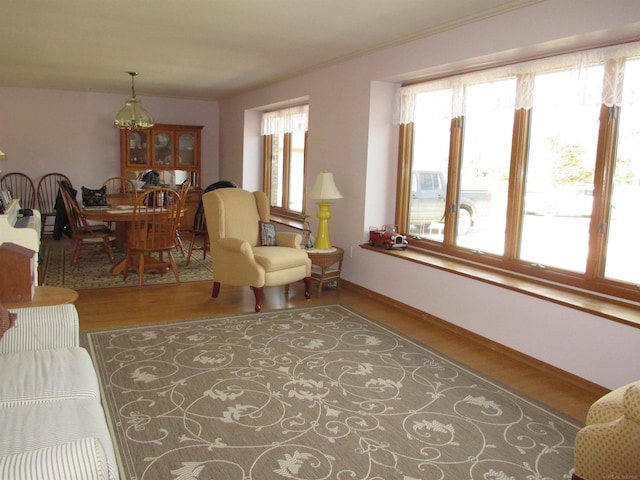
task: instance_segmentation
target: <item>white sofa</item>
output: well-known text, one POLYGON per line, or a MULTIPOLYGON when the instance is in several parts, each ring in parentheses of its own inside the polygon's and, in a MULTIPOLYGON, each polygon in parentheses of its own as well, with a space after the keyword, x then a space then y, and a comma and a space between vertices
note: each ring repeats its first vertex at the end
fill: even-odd
POLYGON ((0 339, 0 452, 0 478, 14 479, 63 480, 95 479, 118 480, 119 474, 112 442, 100 400, 99 385, 92 361, 87 351, 79 346, 79 325, 77 311, 72 304, 57 306, 9 309, 18 315, 15 324, 0 339))

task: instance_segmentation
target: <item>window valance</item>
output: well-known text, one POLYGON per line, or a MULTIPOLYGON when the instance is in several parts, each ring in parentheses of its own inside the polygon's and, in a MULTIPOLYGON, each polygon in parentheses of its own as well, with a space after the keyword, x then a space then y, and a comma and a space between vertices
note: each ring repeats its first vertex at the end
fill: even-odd
POLYGON ((261 136, 287 133, 291 133, 299 131, 306 131, 308 128, 308 119, 309 105, 299 106, 263 113, 262 118, 261 136))
POLYGON ((398 89, 393 121, 394 124, 406 124, 414 121, 416 113, 416 98, 421 93, 443 91, 447 94, 431 96, 433 105, 429 105, 430 114, 442 118, 453 118, 467 114, 474 108, 481 108, 486 112, 488 108, 529 109, 540 103, 552 101, 548 95, 543 98, 536 98, 534 87, 536 76, 548 73, 563 71, 567 73, 565 82, 557 86, 557 99, 566 99, 567 95, 573 96, 577 104, 587 106, 604 104, 610 107, 640 103, 640 85, 627 85, 623 96, 623 83, 626 69, 640 70, 640 41, 615 46, 567 54, 470 73, 402 87, 398 89), (494 105, 468 105, 465 96, 465 87, 480 84, 505 92, 494 105), (515 82, 515 89, 504 89, 504 82, 515 82))

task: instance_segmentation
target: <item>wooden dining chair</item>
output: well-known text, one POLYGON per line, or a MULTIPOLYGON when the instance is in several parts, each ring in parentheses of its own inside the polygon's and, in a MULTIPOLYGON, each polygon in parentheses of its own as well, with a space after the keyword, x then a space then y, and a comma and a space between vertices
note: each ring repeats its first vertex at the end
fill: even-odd
POLYGON ((6 174, 1 178, 0 183, 1 189, 9 191, 13 199, 20 199, 20 206, 24 209, 33 209, 36 207, 35 194, 35 187, 31 179, 25 174, 16 172, 6 174))
POLYGON ((111 177, 104 182, 103 185, 106 189, 106 193, 107 197, 118 197, 118 204, 125 205, 134 205, 135 203, 137 190, 135 184, 129 179, 125 177, 111 177))
POLYGON ((104 225, 90 225, 84 216, 77 202, 76 198, 72 197, 62 180, 59 184, 59 188, 64 204, 72 234, 72 238, 74 242, 74 246, 71 263, 71 269, 75 270, 78 262, 81 245, 97 239, 101 239, 105 250, 112 264, 115 262, 110 242, 114 233, 104 225))
POLYGON ((45 229, 47 218, 51 217, 55 218, 56 212, 55 208, 59 185, 59 181, 64 180, 71 186, 72 184, 70 180, 66 175, 59 173, 50 173, 43 176, 39 181, 36 190, 38 210, 40 211, 42 224, 41 229, 41 234, 45 234, 45 229))
MULTIPOLYGON (((119 176, 121 177, 112 177, 106 180, 103 184, 108 203, 112 206, 123 205, 135 205, 137 194, 137 189, 134 183, 129 178, 119 176)), ((114 229, 115 227, 112 221, 107 224, 110 229, 114 229)))
POLYGON ((159 188, 149 190, 138 196, 133 212, 133 217, 126 245, 127 249, 123 274, 123 280, 127 279, 129 268, 137 269, 140 288, 143 284, 144 270, 156 270, 163 274, 171 267, 178 284, 180 283, 180 279, 176 264, 171 252, 175 247, 176 231, 181 212, 179 195, 175 190, 167 188, 159 188), (163 259, 166 253, 167 259, 163 259))
MULTIPOLYGON (((180 186, 178 190, 178 194, 180 198, 179 212, 184 208, 186 200, 191 183, 190 179, 186 179, 180 186)), ((184 246, 179 232, 180 226, 180 217, 178 223, 176 227, 175 237, 175 241, 176 249, 180 251, 183 257, 185 256, 184 246)))

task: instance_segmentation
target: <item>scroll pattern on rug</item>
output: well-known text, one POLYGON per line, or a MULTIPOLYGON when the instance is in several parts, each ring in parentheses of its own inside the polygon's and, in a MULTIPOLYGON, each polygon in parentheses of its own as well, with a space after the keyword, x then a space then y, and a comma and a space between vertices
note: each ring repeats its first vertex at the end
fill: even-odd
POLYGON ((151 325, 86 333, 101 379, 108 416, 118 446, 123 478, 140 480, 251 479, 442 479, 503 480, 571 478, 574 437, 581 425, 433 351, 337 304, 213 319, 151 325))

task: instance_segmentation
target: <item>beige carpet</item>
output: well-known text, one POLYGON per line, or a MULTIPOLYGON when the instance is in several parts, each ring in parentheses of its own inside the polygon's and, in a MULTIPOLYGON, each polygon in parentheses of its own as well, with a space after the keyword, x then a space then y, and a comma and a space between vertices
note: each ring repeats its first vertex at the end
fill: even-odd
POLYGON ((231 479, 399 479, 504 480, 569 478, 573 463, 573 443, 579 424, 443 356, 341 306, 335 305, 87 332, 84 338, 99 371, 107 414, 120 457, 122 479, 231 479))
MULTIPOLYGON (((43 243, 40 264, 40 281, 42 285, 66 287, 77 290, 89 289, 138 286, 138 274, 132 270, 125 282, 122 275, 110 275, 109 271, 112 266, 100 242, 82 247, 77 268, 73 272, 70 267, 73 247, 73 242, 66 238, 59 241, 49 240, 43 243)), ((209 280, 213 280, 211 258, 208 254, 204 261, 202 251, 194 249, 190 263, 186 266, 186 258, 176 250, 173 255, 177 265, 181 282, 187 282, 209 280)), ((145 272, 144 285, 173 284, 176 280, 170 269, 168 273, 162 275, 153 271, 145 272)), ((124 251, 114 251, 114 256, 117 262, 124 257, 124 251)), ((187 240, 183 239, 186 253, 189 244, 187 240)))

